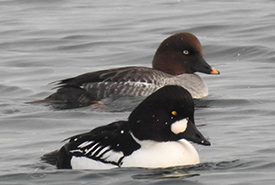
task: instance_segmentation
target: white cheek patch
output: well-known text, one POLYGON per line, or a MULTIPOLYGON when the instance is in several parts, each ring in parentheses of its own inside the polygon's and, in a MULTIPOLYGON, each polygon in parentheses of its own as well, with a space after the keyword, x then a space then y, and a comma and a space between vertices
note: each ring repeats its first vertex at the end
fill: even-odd
POLYGON ((187 119, 184 119, 177 121, 171 125, 171 131, 176 134, 178 134, 184 132, 186 130, 188 121, 187 119))

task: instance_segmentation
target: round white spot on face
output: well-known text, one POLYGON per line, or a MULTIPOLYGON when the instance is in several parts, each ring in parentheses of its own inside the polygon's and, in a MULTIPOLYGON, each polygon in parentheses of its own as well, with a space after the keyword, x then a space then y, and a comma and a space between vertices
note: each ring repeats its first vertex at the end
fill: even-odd
POLYGON ((171 131, 176 134, 178 134, 184 132, 186 130, 188 121, 187 119, 183 119, 178 121, 177 121, 172 124, 171 127, 171 131))

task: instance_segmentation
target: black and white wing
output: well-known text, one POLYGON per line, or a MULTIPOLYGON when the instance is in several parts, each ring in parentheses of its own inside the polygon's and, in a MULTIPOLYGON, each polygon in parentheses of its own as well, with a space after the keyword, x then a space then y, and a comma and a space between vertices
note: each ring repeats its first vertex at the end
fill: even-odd
POLYGON ((59 153, 57 165, 58 168, 66 168, 70 167, 70 162, 73 157, 82 157, 90 159, 99 162, 107 164, 111 164, 119 167, 122 163, 123 158, 139 148, 141 146, 135 142, 131 136, 128 129, 127 121, 118 121, 105 126, 99 127, 87 133, 82 134, 71 137, 69 142, 64 146, 61 149, 59 153))

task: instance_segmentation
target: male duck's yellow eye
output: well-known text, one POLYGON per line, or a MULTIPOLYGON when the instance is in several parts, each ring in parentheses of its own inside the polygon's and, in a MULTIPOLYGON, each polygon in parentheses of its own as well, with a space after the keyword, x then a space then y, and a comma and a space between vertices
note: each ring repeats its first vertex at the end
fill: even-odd
POLYGON ((172 111, 171 114, 175 116, 178 114, 177 111, 172 111))

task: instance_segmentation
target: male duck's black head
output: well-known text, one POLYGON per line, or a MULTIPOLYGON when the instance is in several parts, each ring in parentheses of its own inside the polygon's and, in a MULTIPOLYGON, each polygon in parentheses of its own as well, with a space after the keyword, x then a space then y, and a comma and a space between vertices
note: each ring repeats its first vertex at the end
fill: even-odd
POLYGON ((156 52, 153 61, 153 68, 167 73, 173 75, 179 75, 185 73, 191 73, 200 72, 208 74, 219 74, 219 71, 212 67, 204 60, 202 51, 202 47, 198 39, 193 34, 185 32, 181 32, 183 33, 178 33, 171 36, 166 39, 161 43, 156 52))
POLYGON ((195 125, 194 118, 194 105, 193 100, 189 92, 183 88, 178 86, 165 86, 152 94, 148 97, 130 114, 129 119, 130 125, 130 129, 133 135, 139 140, 150 140, 162 142, 163 141, 177 141, 181 139, 189 140, 199 144, 210 145, 210 142, 206 140, 202 134, 198 131, 195 125))

